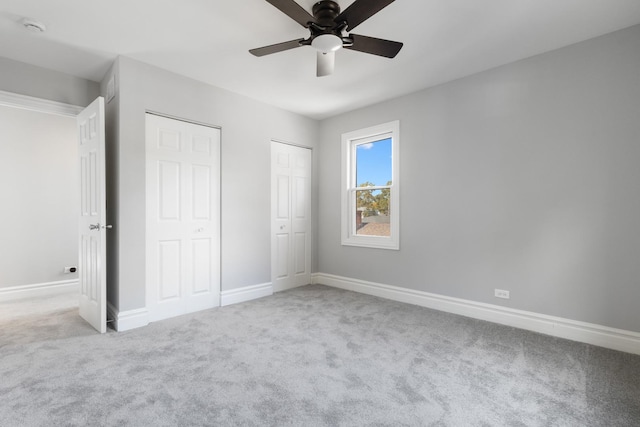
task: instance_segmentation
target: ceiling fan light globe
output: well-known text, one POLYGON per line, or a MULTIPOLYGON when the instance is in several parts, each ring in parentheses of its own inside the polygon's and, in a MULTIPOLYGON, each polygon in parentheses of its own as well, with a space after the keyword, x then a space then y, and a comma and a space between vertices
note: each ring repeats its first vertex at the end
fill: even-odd
POLYGON ((311 44, 315 49, 323 53, 334 52, 338 50, 342 47, 342 42, 341 38, 335 35, 331 34, 322 34, 314 38, 311 44))

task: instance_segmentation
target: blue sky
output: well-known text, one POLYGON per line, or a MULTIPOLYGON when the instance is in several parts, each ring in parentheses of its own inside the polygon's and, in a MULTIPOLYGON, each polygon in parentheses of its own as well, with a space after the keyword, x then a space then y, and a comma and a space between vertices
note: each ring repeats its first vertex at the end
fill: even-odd
POLYGON ((386 185, 392 178, 392 149, 391 138, 381 140, 371 143, 358 145, 356 148, 356 157, 357 161, 356 170, 356 186, 360 186, 360 184, 368 181, 378 185, 386 185))

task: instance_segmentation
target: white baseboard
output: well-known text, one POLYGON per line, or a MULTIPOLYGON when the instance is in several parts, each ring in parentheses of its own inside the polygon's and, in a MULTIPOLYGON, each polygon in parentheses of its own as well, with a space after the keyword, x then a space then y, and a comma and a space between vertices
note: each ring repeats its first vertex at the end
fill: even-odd
POLYGON ((221 291, 221 306, 225 306, 252 300, 272 295, 273 293, 272 283, 264 283, 226 291, 221 291))
POLYGON ((51 296, 62 293, 69 292, 79 292, 79 282, 77 278, 73 280, 70 280, 33 284, 12 287, 0 288, 0 302, 11 301, 30 298, 51 296))
POLYGON ((118 311, 111 303, 107 303, 107 315, 108 319, 112 320, 112 325, 116 331, 121 332, 149 325, 149 314, 146 308, 124 311, 118 311))
POLYGON ((640 354, 640 333, 583 322, 482 303, 398 287, 321 273, 313 273, 312 278, 312 283, 325 285, 434 309, 455 314, 528 330, 571 340, 635 354, 640 354))

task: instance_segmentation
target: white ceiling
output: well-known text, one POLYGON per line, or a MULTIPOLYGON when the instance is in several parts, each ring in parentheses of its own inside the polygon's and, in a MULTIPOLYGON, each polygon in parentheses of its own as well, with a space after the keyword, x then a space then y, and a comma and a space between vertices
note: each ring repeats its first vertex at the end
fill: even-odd
MULTIPOLYGON (((404 47, 394 60, 346 50, 337 52, 335 74, 320 78, 315 77, 315 51, 308 46, 259 58, 248 53, 249 49, 308 36, 306 30, 264 0, 117 0, 103 1, 81 0, 0 0, 0 56, 99 81, 117 55, 130 57, 300 114, 319 119, 425 88, 640 23, 640 0, 397 0, 357 28, 355 33, 404 42, 404 47), (30 33, 20 23, 26 17, 37 19, 47 26, 45 34, 30 33)), ((315 0, 296 0, 309 11, 315 0)), ((353 0, 338 0, 344 10, 353 0)))

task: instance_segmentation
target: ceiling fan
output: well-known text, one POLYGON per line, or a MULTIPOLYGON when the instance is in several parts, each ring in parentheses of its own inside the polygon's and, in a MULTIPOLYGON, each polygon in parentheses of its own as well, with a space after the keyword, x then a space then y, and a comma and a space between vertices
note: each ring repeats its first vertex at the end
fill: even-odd
POLYGON ((356 0, 341 13, 340 6, 333 0, 321 0, 314 4, 312 10, 313 16, 293 0, 266 0, 271 4, 304 27, 310 29, 310 37, 304 38, 248 50, 252 54, 259 57, 303 46, 313 46, 317 51, 317 77, 329 75, 333 73, 335 61, 335 52, 341 48, 353 50, 394 59, 402 47, 403 43, 354 34, 349 32, 395 0, 356 0))

